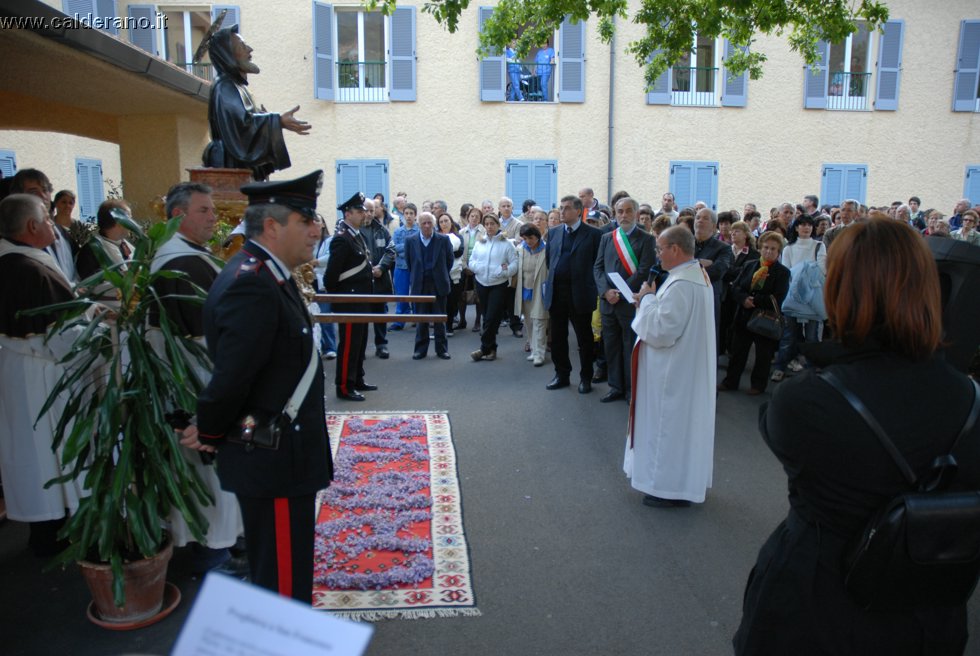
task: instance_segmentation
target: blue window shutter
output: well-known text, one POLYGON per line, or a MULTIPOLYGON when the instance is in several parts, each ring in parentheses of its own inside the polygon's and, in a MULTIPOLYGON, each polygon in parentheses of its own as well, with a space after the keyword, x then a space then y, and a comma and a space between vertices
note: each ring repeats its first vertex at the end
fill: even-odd
POLYGON ((157 10, 155 5, 129 4, 128 9, 128 14, 131 20, 129 28, 129 36, 131 43, 155 56, 159 54, 158 45, 158 39, 156 26, 157 10))
POLYGON ((718 171, 719 166, 717 162, 696 162, 694 166, 694 202, 700 201, 704 201, 710 209, 717 212, 717 193, 718 171))
POLYGON ((842 201, 850 199, 856 200, 860 203, 865 204, 868 168, 865 164, 839 164, 823 164, 821 191, 821 198, 826 204, 839 205, 842 201))
MULTIPOLYGON (((647 104, 662 105, 671 105, 671 78, 672 68, 668 67, 656 80, 652 89, 646 95, 646 100, 647 104)), ((655 50, 651 57, 660 54, 661 50, 655 50)))
MULTIPOLYGON (((484 58, 480 61, 480 101, 502 102, 505 100, 506 85, 505 67, 505 57, 498 51, 494 51, 491 55, 484 58)), ((482 34, 484 24, 493 12, 493 7, 479 7, 479 29, 482 34)))
POLYGON ((389 69, 390 73, 389 92, 390 101, 416 101, 416 20, 415 7, 408 7, 397 7, 390 18, 390 52, 389 69))
POLYGON ((904 20, 890 20, 885 24, 884 29, 879 38, 879 48, 877 68, 877 83, 875 105, 875 109, 879 110, 896 111, 898 104, 904 32, 904 20))
MULTIPOLYGON (((379 192, 385 195, 386 201, 389 197, 389 191, 388 160, 358 160, 337 160, 336 167, 336 180, 337 206, 348 200, 355 193, 360 191, 368 198, 379 192)), ((338 217, 342 217, 342 213, 338 211, 338 217)))
POLYGON ((532 170, 532 163, 526 160, 508 160, 506 163, 506 195, 514 201, 515 206, 520 207, 524 200, 530 197, 532 186, 531 176, 532 170))
POLYGON ((241 28, 240 17, 240 8, 236 5, 213 5, 211 9, 211 19, 213 23, 222 10, 228 10, 222 23, 222 28, 226 28, 236 24, 239 24, 239 33, 244 34, 241 28))
POLYGON ((844 170, 842 167, 833 165, 823 165, 821 189, 820 197, 824 203, 834 206, 839 206, 840 202, 844 199, 843 183, 844 179, 844 170))
MULTIPOLYGON (((747 99, 748 72, 736 76, 730 77, 726 67, 722 69, 723 78, 723 88, 721 102, 722 106, 737 107, 746 107, 747 99)), ((735 52, 736 48, 729 40, 724 39, 724 53, 723 64, 728 61, 729 56, 735 52)), ((743 51, 747 51, 747 48, 742 48, 743 51)))
POLYGON ((844 199, 854 199, 863 204, 866 202, 866 194, 867 166, 859 165, 850 165, 845 169, 844 176, 844 199))
POLYGON ((567 15, 561 25, 559 37, 559 51, 557 55, 557 61, 560 68, 558 98, 559 102, 570 102, 581 103, 585 101, 585 22, 573 22, 567 15))
POLYGON ((977 106, 978 82, 980 75, 980 20, 962 20, 961 26, 956 66, 954 76, 953 111, 962 111, 971 112, 975 111, 977 106))
POLYGON ((980 165, 967 166, 966 171, 964 187, 964 198, 968 198, 973 206, 980 204, 980 165))
POLYGON ((76 158, 76 183, 78 194, 79 215, 82 220, 89 221, 95 220, 98 208, 105 198, 103 182, 101 161, 97 159, 76 158))
POLYGON ((534 199, 537 205, 545 209, 555 208, 557 204, 557 161, 552 160, 548 161, 543 160, 532 163, 532 181, 530 198, 534 199))
POLYGON ((672 162, 670 164, 670 179, 669 186, 670 192, 674 195, 677 206, 681 208, 693 206, 695 200, 694 195, 694 167, 692 163, 688 162, 672 162))
POLYGON ((17 171, 16 156, 14 151, 6 150, 0 150, 0 172, 3 178, 10 178, 14 176, 17 171))
POLYGON ((807 66, 805 71, 804 92, 804 108, 817 109, 825 109, 827 100, 828 71, 827 64, 829 57, 829 43, 825 41, 818 41, 817 45, 819 57, 818 62, 812 66, 807 66))
POLYGON ((314 75, 315 93, 315 98, 330 101, 335 99, 334 83, 333 18, 333 10, 332 5, 314 1, 313 6, 314 75))
MULTIPOLYGON (((77 18, 89 24, 88 16, 106 19, 112 19, 118 16, 117 11, 116 0, 63 0, 62 5, 63 13, 70 17, 77 18)), ((118 24, 114 21, 105 20, 103 31, 118 36, 119 30, 118 24)))

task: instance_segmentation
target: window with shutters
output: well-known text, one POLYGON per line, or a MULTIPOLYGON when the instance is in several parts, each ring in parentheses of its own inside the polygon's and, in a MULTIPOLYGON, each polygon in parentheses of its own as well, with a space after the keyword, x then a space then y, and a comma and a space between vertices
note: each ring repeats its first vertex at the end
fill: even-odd
POLYGON ((964 112, 980 112, 980 20, 970 19, 961 22, 954 76, 953 111, 964 112))
MULTIPOLYGON (((973 165, 968 165, 966 168, 963 197, 969 199, 973 207, 980 205, 980 163, 973 165)), ((0 151, 0 158, 2 158, 2 151, 0 151)))
POLYGON ((676 206, 680 208, 692 207, 699 201, 704 202, 712 210, 717 211, 718 182, 719 162, 701 161, 671 161, 669 165, 669 190, 674 196, 676 206))
MULTIPOLYGON (((379 193, 383 194, 386 199, 390 197, 389 192, 389 167, 388 160, 361 159, 336 160, 336 187, 337 201, 334 206, 341 205, 357 192, 363 193, 368 199, 379 193)), ((342 212, 337 211, 338 218, 342 218, 342 212)))
POLYGON ((547 210, 557 206, 557 160, 507 160, 505 164, 506 168, 506 195, 513 200, 516 207, 521 207, 525 200, 533 200, 535 204, 547 210))
POLYGON ((165 18, 162 33, 162 58, 184 68, 187 72, 210 81, 213 77, 209 53, 205 53, 200 62, 193 64, 193 57, 213 21, 224 12, 221 28, 226 28, 239 23, 239 33, 242 34, 239 7, 231 5, 216 5, 209 7, 174 9, 162 6, 161 11, 165 18))
MULTIPOLYGON (((480 96, 482 101, 523 103, 528 102, 584 102, 585 88, 585 23, 572 21, 566 17, 559 28, 550 39, 534 48, 524 57, 518 57, 513 48, 507 47, 503 52, 491 51, 480 63, 480 96)), ((480 31, 494 11, 494 7, 480 7, 478 13, 480 31)), ((519 31, 514 38, 521 36, 519 31)))
POLYGON ((16 174, 17 170, 16 156, 14 151, 8 150, 0 150, 0 172, 3 178, 11 178, 16 174))
POLYGON ((866 204, 866 193, 868 170, 868 166, 864 164, 824 164, 822 168, 822 177, 820 198, 823 203, 838 207, 843 200, 855 200, 862 204, 866 204))
POLYGON ((76 184, 78 195, 79 217, 85 221, 95 221, 99 205, 105 200, 105 191, 103 181, 101 159, 76 158, 75 162, 76 168, 76 184))
POLYGON ((339 7, 314 1, 314 69, 315 95, 319 99, 345 103, 370 103, 394 101, 412 101, 416 100, 415 7, 397 7, 387 18, 381 11, 369 11, 356 7, 339 7))
POLYGON ((814 65, 806 67, 804 86, 804 107, 814 109, 865 111, 872 109, 888 111, 897 111, 901 76, 904 20, 888 20, 879 32, 871 32, 863 22, 858 22, 856 31, 840 43, 817 42, 818 60, 814 65), (873 73, 876 79, 873 87, 873 73), (876 53, 876 60, 871 58, 876 53))
POLYGON ((97 29, 101 29, 108 33, 118 36, 119 32, 119 24, 116 0, 63 0, 62 5, 63 13, 97 29))
POLYGON ((735 75, 727 72, 724 62, 736 49, 727 39, 708 37, 695 33, 692 49, 659 77, 647 95, 647 104, 708 107, 721 106, 741 107, 746 105, 747 89, 747 73, 735 75))

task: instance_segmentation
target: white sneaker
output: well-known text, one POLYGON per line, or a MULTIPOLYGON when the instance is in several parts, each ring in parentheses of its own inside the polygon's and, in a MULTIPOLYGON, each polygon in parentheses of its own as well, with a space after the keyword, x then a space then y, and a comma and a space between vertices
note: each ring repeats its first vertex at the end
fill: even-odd
POLYGON ((544 358, 542 357, 537 357, 532 359, 534 367, 539 367, 543 365, 544 363, 544 358))
POLYGON ((775 382, 779 382, 783 380, 785 376, 784 371, 780 370, 774 370, 771 376, 771 381, 775 382))
POLYGON ((327 351, 324 355, 324 357, 328 360, 332 360, 337 358, 337 354, 336 351, 327 351))
POLYGON ((801 372, 804 368, 804 364, 795 359, 788 364, 788 368, 795 373, 801 372))
POLYGON ((527 361, 533 361, 535 356, 533 355, 528 355, 526 358, 527 361))

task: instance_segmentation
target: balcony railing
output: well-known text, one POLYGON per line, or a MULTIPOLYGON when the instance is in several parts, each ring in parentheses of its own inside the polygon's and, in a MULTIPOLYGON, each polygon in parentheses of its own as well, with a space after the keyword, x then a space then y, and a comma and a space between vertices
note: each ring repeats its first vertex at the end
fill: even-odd
POLYGON ((212 64, 208 63, 199 63, 195 64, 189 63, 176 63, 176 65, 182 68, 191 74, 208 81, 211 81, 213 77, 213 71, 212 64))
POLYGON ((871 73, 851 73, 840 71, 832 71, 829 78, 827 102, 827 109, 848 110, 868 110, 868 92, 871 73))
POLYGON ((715 82, 718 69, 710 67, 676 67, 672 67, 672 105, 679 106, 713 106, 717 104, 715 89, 715 82))
POLYGON ((366 61, 362 62, 342 61, 337 63, 337 85, 336 102, 388 102, 388 97, 386 82, 386 65, 384 61, 366 61))
POLYGON ((535 101, 547 101, 554 100, 554 64, 541 64, 531 61, 507 61, 507 100, 520 102, 535 101), (515 93, 515 82, 520 93, 515 93))

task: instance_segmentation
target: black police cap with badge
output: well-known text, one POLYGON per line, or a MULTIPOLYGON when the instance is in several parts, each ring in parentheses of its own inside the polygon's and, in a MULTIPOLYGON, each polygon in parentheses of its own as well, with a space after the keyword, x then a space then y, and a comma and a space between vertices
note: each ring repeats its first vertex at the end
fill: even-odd
POLYGON ((364 194, 360 192, 355 192, 348 200, 337 207, 339 211, 344 212, 351 210, 364 210, 365 208, 364 203, 366 198, 364 194))
POLYGON ((317 218, 316 206, 323 182, 323 170, 317 170, 309 174, 292 180, 255 182, 244 185, 239 190, 249 198, 249 206, 268 204, 284 206, 308 217, 317 218))

